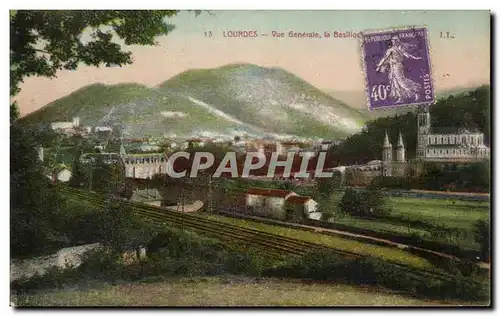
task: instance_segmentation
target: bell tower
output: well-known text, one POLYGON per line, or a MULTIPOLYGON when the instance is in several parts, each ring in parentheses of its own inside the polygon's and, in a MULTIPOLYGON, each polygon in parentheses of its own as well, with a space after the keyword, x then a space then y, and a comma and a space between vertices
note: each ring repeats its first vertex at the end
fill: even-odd
POLYGON ((391 143, 389 141, 388 135, 386 130, 383 146, 382 152, 383 176, 391 176, 392 174, 392 153, 393 151, 391 143))
POLYGON ((428 143, 428 135, 430 132, 431 127, 429 105, 423 105, 419 107, 417 115, 417 159, 421 158, 425 158, 425 154, 428 143))
POLYGON ((403 141, 401 132, 400 131, 396 148, 396 161, 399 162, 405 162, 405 149, 403 141))

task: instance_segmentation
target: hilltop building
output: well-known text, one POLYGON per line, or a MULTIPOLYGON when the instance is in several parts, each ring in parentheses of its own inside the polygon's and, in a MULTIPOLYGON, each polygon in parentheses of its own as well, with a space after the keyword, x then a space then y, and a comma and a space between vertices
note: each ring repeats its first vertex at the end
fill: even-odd
POLYGON ((50 126, 52 130, 68 130, 73 129, 79 127, 79 117, 73 117, 73 120, 70 122, 52 122, 50 126))
POLYGON ((316 151, 320 152, 321 151, 328 151, 331 147, 340 145, 343 142, 340 140, 323 140, 323 141, 317 144, 316 147, 316 151))

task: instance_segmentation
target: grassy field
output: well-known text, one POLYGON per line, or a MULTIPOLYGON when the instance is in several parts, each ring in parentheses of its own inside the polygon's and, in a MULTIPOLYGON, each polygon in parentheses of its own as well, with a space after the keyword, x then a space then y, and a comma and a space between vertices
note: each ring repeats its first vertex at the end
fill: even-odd
POLYGON ((423 268, 430 268, 434 266, 425 259, 416 255, 411 254, 403 250, 391 247, 386 247, 370 244, 335 236, 320 234, 313 232, 270 225, 262 223, 246 220, 227 217, 216 215, 207 216, 208 218, 217 220, 223 222, 231 223, 240 226, 281 235, 319 244, 330 246, 336 249, 348 251, 364 255, 368 255, 382 259, 390 260, 416 267, 423 268))
MULTIPOLYGON (((465 201, 452 199, 429 199, 394 197, 387 197, 387 204, 392 210, 390 215, 385 218, 374 218, 368 219, 356 218, 348 216, 334 218, 333 221, 337 223, 370 230, 406 235, 418 235, 424 239, 442 242, 468 249, 479 250, 479 246, 474 239, 474 225, 477 220, 488 220, 490 216, 490 202, 465 201), (445 230, 456 232, 446 234, 445 230)), ((293 190, 299 194, 307 196, 314 196, 314 189, 310 187, 299 187, 293 190)), ((343 192, 338 192, 333 195, 331 204, 337 206, 343 196, 343 192)))
MULTIPOLYGON (((488 220, 490 216, 490 202, 484 202, 463 201, 455 200, 426 199, 392 197, 387 199, 388 203, 392 210, 391 214, 387 218, 373 219, 363 219, 348 217, 335 219, 335 222, 342 224, 378 231, 395 233, 405 235, 417 234, 426 239, 437 240, 470 249, 479 249, 479 245, 474 241, 474 225, 477 220, 488 220), (436 232, 444 229, 455 230, 461 236, 435 236, 436 232)), ((340 201, 340 196, 336 198, 340 201)))
POLYGON ((452 228, 472 229, 475 221, 480 220, 486 220, 489 218, 490 202, 480 202, 466 201, 427 199, 412 199, 391 197, 389 203, 393 209, 392 216, 402 216, 411 219, 421 220, 432 224, 441 225, 452 228))
POLYGON ((152 282, 132 283, 117 285, 104 285, 97 288, 48 291, 16 297, 11 297, 11 301, 18 306, 430 306, 457 305, 459 303, 428 301, 407 297, 384 289, 368 287, 358 287, 336 284, 321 284, 303 281, 271 279, 259 279, 240 277, 223 276, 225 277, 209 277, 187 278, 152 282))

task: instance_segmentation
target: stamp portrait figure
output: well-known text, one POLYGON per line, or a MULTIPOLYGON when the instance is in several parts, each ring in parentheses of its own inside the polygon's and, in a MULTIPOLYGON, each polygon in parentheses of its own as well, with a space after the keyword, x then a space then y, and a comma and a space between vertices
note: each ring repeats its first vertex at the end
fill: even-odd
POLYGON ((375 109, 413 105, 432 104, 435 100, 427 32, 426 27, 408 27, 401 28, 362 32, 361 48, 367 103, 370 109, 375 109))
POLYGON ((391 47, 388 48, 384 56, 377 65, 376 72, 387 72, 390 85, 390 97, 396 99, 395 103, 400 103, 413 97, 415 102, 419 100, 419 96, 418 92, 421 86, 420 84, 406 77, 404 69, 404 59, 407 58, 416 60, 420 60, 423 58, 415 56, 410 53, 412 46, 411 44, 401 42, 398 36, 393 36, 391 40, 391 47))

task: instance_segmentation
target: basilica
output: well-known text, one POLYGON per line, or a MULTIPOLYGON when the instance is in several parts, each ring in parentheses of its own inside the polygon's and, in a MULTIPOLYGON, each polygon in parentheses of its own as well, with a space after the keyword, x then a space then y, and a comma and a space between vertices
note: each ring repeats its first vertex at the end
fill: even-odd
POLYGON ((490 155, 490 149, 484 143, 484 134, 477 131, 469 131, 463 128, 457 129, 439 127, 435 128, 431 128, 431 119, 428 105, 421 108, 418 114, 417 145, 417 152, 416 159, 421 161, 450 162, 471 162, 488 159, 490 155))
POLYGON ((442 127, 432 128, 430 114, 428 106, 424 106, 419 109, 417 116, 417 148, 416 157, 407 162, 406 157, 406 152, 401 131, 396 145, 394 149, 386 132, 383 142, 382 153, 382 160, 375 160, 371 161, 366 164, 346 167, 346 181, 352 185, 365 185, 371 182, 374 178, 379 176, 394 177, 403 177, 420 173, 424 162, 433 162, 445 164, 454 163, 463 164, 472 163, 490 158, 490 150, 484 143, 484 134, 476 131, 470 131, 463 128, 457 129, 442 127))

